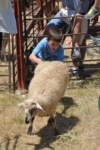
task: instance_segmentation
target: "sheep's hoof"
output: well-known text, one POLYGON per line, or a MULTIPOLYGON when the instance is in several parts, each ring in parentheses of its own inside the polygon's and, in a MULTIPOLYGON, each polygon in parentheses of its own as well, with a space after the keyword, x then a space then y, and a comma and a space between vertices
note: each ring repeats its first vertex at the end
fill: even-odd
POLYGON ((27 133, 28 135, 32 135, 32 126, 29 126, 27 133))
POLYGON ((61 135, 60 134, 57 128, 55 128, 55 136, 61 135))

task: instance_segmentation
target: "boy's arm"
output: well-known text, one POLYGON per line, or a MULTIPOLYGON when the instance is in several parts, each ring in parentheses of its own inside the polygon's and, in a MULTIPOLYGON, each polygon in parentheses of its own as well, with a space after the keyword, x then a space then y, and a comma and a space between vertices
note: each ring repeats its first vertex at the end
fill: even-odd
POLYGON ((42 39, 37 45, 34 49, 29 57, 29 58, 33 63, 37 63, 38 64, 42 62, 42 56, 38 57, 37 57, 41 50, 42 52, 44 45, 44 40, 42 39))
POLYGON ((33 54, 35 53, 31 53, 31 56, 30 54, 29 58, 33 63, 37 63, 38 64, 42 62, 42 60, 38 58, 33 54))

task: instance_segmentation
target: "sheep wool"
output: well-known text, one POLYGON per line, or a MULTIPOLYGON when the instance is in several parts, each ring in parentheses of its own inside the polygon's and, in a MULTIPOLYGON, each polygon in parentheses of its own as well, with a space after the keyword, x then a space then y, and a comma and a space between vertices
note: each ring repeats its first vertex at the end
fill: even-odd
POLYGON ((59 133, 56 123, 55 118, 55 113, 58 102, 63 96, 65 91, 68 84, 69 78, 69 71, 65 63, 59 61, 55 61, 49 62, 45 61, 47 62, 43 62, 36 67, 35 71, 34 76, 31 81, 29 87, 28 99, 23 102, 18 104, 18 106, 23 106, 25 110, 25 123, 29 125, 27 133, 31 135, 32 133, 33 126, 33 122, 36 116, 41 116, 39 117, 45 116, 49 116, 48 124, 53 125, 55 133, 55 135, 58 135, 59 133))
POLYGON ((31 81, 29 87, 29 89, 28 98, 33 100, 34 103, 39 103, 42 107, 44 111, 36 114, 38 116, 43 116, 53 114, 55 112, 58 102, 63 96, 65 92, 66 88, 68 84, 69 78, 69 72, 67 67, 65 63, 58 61, 54 61, 50 62, 46 61, 47 62, 43 62, 37 66, 35 70, 34 76, 31 81))

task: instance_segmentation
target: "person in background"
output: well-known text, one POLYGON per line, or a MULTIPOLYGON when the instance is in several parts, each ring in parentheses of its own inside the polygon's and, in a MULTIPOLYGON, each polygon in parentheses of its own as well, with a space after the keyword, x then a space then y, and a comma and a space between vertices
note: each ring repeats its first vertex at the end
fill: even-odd
POLYGON ((16 20, 14 14, 12 7, 11 0, 0 0, 0 32, 8 33, 13 34, 17 34, 16 20))
MULTIPOLYGON (((100 14, 100 0, 95 0, 95 2, 93 6, 90 8, 88 12, 85 16, 86 19, 91 19, 95 17, 96 15, 100 14)), ((90 0, 93 1, 94 1, 94 0, 90 0)))
MULTIPOLYGON (((72 74, 73 76, 77 75, 81 76, 86 77, 88 76, 86 72, 83 69, 83 60, 85 56, 85 49, 83 48, 80 49, 79 47, 82 46, 87 46, 85 45, 84 44, 84 39, 85 35, 83 35, 77 34, 83 32, 83 33, 87 33, 88 23, 87 19, 84 18, 79 15, 85 15, 87 12, 89 5, 89 0, 85 0, 83 1, 82 2, 82 6, 81 4, 80 8, 77 13, 77 17, 74 18, 73 25, 72 33, 75 34, 72 37, 72 44, 74 48, 72 51, 72 55, 74 51, 76 55, 77 54, 75 57, 72 57, 72 61, 73 65, 72 70, 72 74), (81 54, 81 59, 80 56, 80 52, 81 54)), ((48 34, 48 31, 49 27, 56 27, 61 29, 67 25, 69 25, 71 20, 71 16, 74 15, 75 11, 76 10, 78 5, 80 1, 81 0, 62 0, 62 7, 60 11, 55 15, 53 19, 51 19, 49 23, 47 25, 44 30, 41 34, 41 37, 48 34), (55 18, 60 17, 59 19, 55 19, 55 18), (69 16, 70 18, 68 18, 69 16)))
POLYGON ((7 33, 10 34, 8 33, 13 34, 17 34, 17 30, 15 17, 13 11, 12 7, 11 0, 0 0, 0 51, 2 47, 2 36, 3 34, 1 33, 7 33))
POLYGON ((42 39, 33 50, 30 56, 29 57, 29 58, 32 62, 38 64, 43 62, 41 61, 55 61, 55 60, 59 61, 63 61, 64 59, 64 50, 61 44, 60 44, 62 37, 62 30, 59 29, 54 27, 55 28, 50 27, 52 28, 49 28, 48 36, 42 39))

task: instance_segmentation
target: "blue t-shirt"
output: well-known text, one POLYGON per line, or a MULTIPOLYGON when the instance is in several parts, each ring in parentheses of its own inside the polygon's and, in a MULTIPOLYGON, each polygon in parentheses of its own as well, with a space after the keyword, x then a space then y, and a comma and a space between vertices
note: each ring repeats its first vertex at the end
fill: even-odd
MULTIPOLYGON (((62 0, 62 3, 63 5, 68 7, 69 9, 76 10, 77 7, 80 1, 81 0, 62 0)), ((78 12, 80 13, 84 13, 82 14, 87 13, 89 5, 89 0, 83 0, 79 10, 78 12)))
POLYGON ((46 60, 53 61, 54 60, 63 61, 64 57, 64 49, 61 44, 59 45, 58 49, 54 50, 56 51, 51 51, 48 45, 48 43, 47 38, 43 38, 37 45, 34 49, 32 53, 42 60, 46 60))

